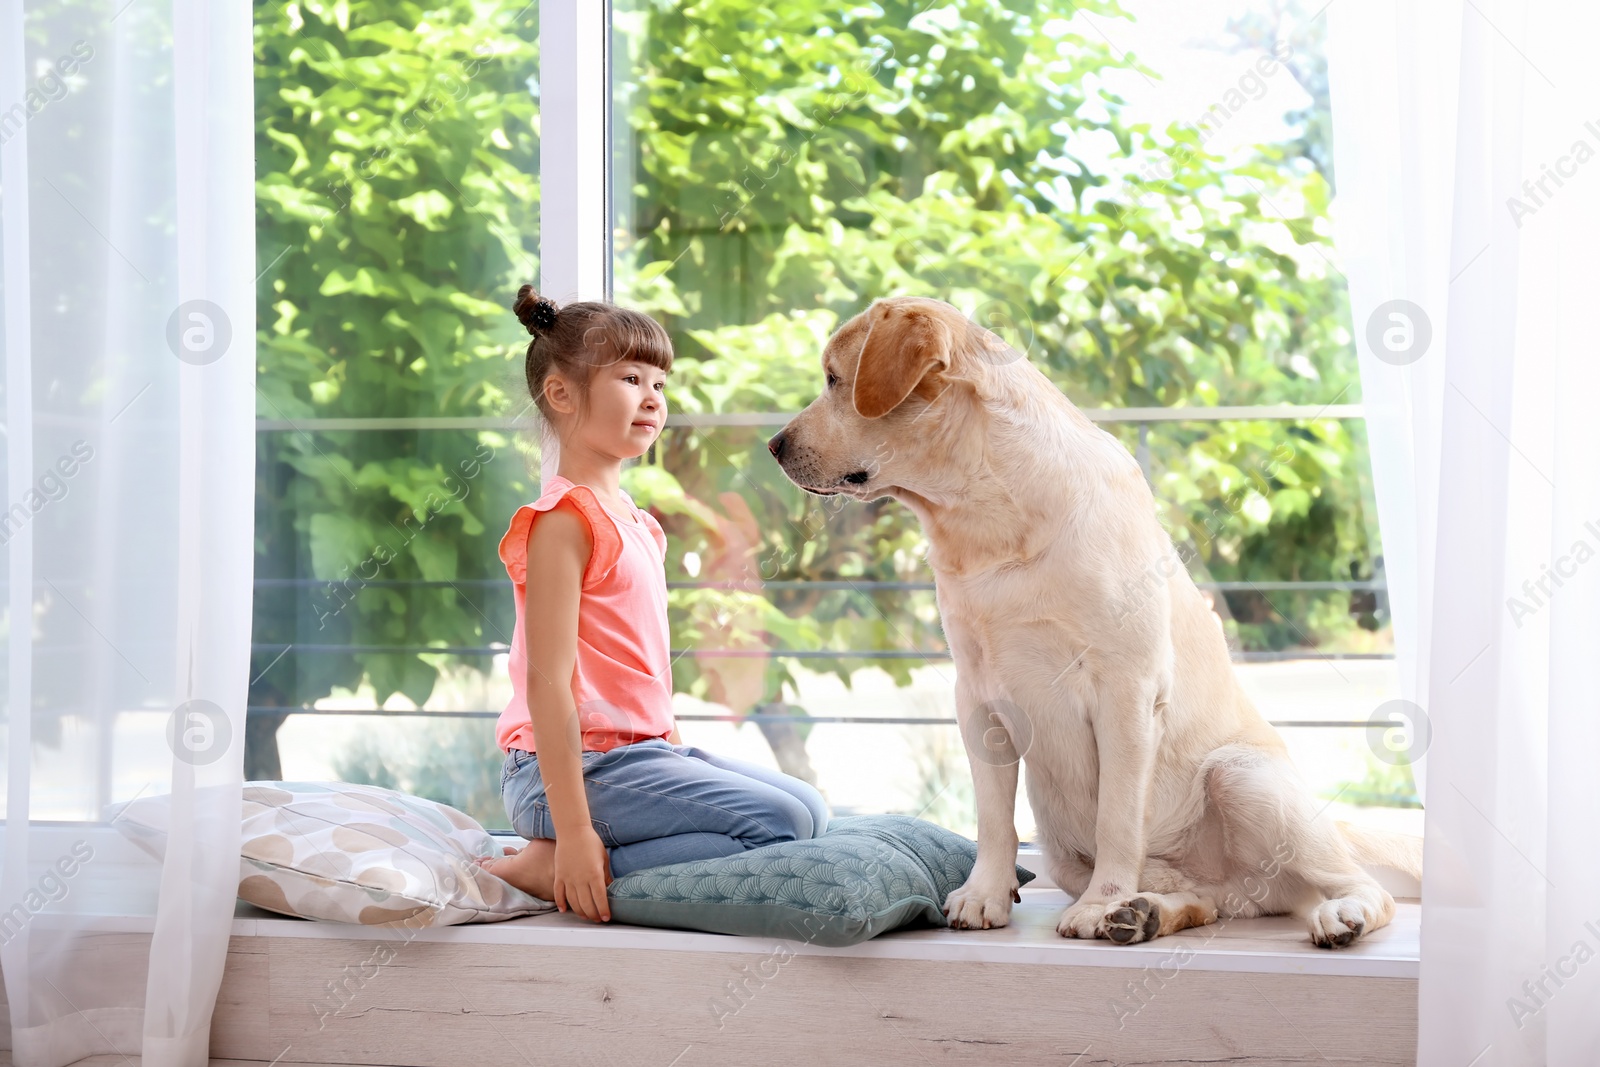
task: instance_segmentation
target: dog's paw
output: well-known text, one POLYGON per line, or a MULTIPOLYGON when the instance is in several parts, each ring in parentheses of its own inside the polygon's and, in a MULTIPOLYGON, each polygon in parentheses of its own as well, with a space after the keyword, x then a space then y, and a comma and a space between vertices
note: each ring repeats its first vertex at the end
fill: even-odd
POLYGON ((1107 905, 1102 921, 1105 937, 1118 944, 1133 944, 1154 939, 1158 935, 1162 921, 1161 905, 1150 896, 1140 895, 1107 905))
POLYGON ((1012 902, 1019 899, 1018 884, 1014 876, 1007 882, 986 883, 973 877, 947 896, 943 909, 951 929, 982 929, 1007 926, 1012 902))
POLYGON ((1317 947, 1333 949, 1346 947, 1358 940, 1366 927, 1365 910, 1359 902, 1346 898, 1325 901, 1312 910, 1307 918, 1311 940, 1317 947))
POLYGON ((1107 939, 1122 945, 1135 944, 1154 939, 1159 933, 1162 918, 1159 901, 1150 896, 1142 894, 1116 901, 1096 903, 1080 902, 1069 906, 1063 913, 1057 925, 1057 932, 1063 937, 1107 939))
POLYGON ((1091 939, 1105 936, 1103 922, 1108 903, 1075 902, 1064 910, 1057 924, 1057 931, 1062 937, 1091 939))

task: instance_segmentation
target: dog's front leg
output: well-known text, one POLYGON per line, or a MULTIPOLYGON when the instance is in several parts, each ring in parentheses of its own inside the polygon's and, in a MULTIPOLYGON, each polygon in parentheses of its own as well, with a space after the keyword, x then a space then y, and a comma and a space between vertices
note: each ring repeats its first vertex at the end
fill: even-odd
MULTIPOLYGON (((1015 804, 1018 782, 1018 766, 1021 756, 1012 740, 1015 725, 1004 721, 1005 711, 991 711, 991 706, 979 707, 975 690, 965 687, 959 675, 956 688, 958 716, 973 778, 978 825, 977 856, 967 882, 949 894, 943 908, 952 929, 1007 926, 1012 903, 1020 899, 1015 867, 1019 840, 1015 829, 1015 804)), ((1003 702, 997 702, 998 708, 1014 707, 1003 702)))
POLYGON ((1093 722, 1098 768, 1094 872, 1086 891, 1062 913, 1057 929, 1062 936, 1086 938, 1109 937, 1106 917, 1139 891, 1146 850, 1145 814, 1154 762, 1157 733, 1154 717, 1155 693, 1142 686, 1132 686, 1122 692, 1102 690, 1093 722))

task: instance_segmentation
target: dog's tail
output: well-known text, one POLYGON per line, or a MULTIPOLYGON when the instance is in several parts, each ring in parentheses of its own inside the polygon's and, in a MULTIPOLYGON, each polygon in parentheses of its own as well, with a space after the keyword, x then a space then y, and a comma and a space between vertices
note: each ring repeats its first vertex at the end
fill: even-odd
POLYGON ((1420 881, 1422 876, 1423 839, 1413 835, 1358 826, 1344 821, 1336 821, 1337 826, 1348 845, 1354 858, 1361 864, 1385 867, 1400 871, 1420 881))

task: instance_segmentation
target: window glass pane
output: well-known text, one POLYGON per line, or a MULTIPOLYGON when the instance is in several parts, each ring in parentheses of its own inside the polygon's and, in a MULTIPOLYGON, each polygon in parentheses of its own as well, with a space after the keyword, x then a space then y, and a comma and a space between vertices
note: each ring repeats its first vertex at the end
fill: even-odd
MULTIPOLYGON (((1345 291, 1332 246, 1326 81, 1315 11, 1234 16, 1210 5, 1130 4, 1131 19, 1067 0, 1007 6, 663 5, 615 2, 614 265, 617 301, 651 312, 669 327, 678 355, 667 390, 675 418, 651 456, 623 476, 635 499, 655 507, 668 533, 675 677, 684 741, 817 781, 839 813, 901 810, 974 832, 970 777, 954 718, 953 684, 918 523, 901 503, 808 496, 784 478, 764 443, 821 389, 820 350, 829 333, 880 295, 944 298, 1002 337, 1138 456, 1191 573, 1212 592, 1246 684, 1321 796, 1378 805, 1412 804, 1410 775, 1375 750, 1369 729, 1286 724, 1364 721, 1396 688, 1345 291), (1171 408, 1246 409, 1174 418, 1171 408)), ((1025 797, 1019 797, 1019 833, 1034 832, 1025 797)))
POLYGON ((520 354, 527 337, 507 308, 518 283, 538 279, 538 5, 493 5, 456 0, 422 6, 390 0, 256 6, 259 434, 256 590, 247 777, 368 781, 447 801, 491 826, 504 826, 492 716, 397 715, 408 708, 479 713, 505 705, 505 655, 513 620, 510 585, 496 552, 509 515, 538 488, 520 435, 502 425, 528 406, 520 354), (324 715, 328 710, 381 708, 380 715, 324 715))

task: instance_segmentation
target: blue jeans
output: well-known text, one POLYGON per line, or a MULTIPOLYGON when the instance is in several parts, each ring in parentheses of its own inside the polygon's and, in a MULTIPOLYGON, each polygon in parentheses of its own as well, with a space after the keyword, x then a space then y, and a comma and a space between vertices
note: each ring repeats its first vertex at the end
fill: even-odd
MULTIPOLYGON (((611 872, 615 878, 640 869, 693 860, 726 856, 766 844, 821 836, 830 814, 825 800, 815 788, 800 779, 744 761, 718 756, 698 747, 672 744, 664 739, 654 738, 605 751, 583 751, 581 767, 592 826, 608 851, 611 872)), ((506 754, 500 792, 514 832, 526 839, 556 837, 536 754, 514 748, 506 754)))

